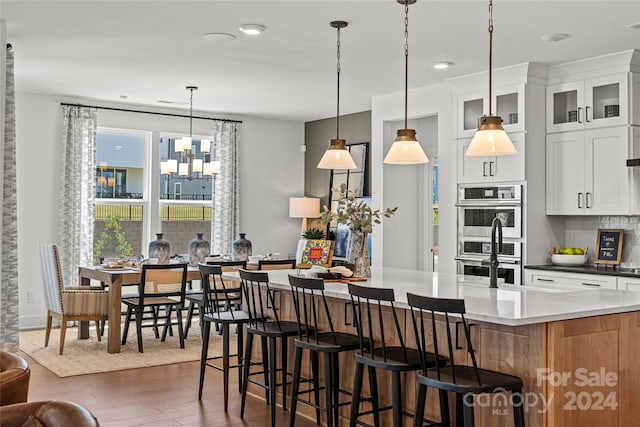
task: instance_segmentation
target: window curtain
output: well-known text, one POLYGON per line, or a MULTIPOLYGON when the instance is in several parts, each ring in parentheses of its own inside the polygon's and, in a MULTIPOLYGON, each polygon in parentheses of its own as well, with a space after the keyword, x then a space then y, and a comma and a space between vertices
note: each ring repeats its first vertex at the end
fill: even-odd
POLYGON ((58 241, 64 284, 71 284, 77 282, 78 267, 82 265, 93 265, 93 242, 95 197, 97 109, 93 108, 76 106, 63 106, 63 151, 61 160, 62 172, 60 191, 58 241))
POLYGON ((14 70, 14 57, 11 45, 6 45, 6 83, 5 106, 4 129, 3 163, 2 226, 2 262, 0 288, 0 344, 7 350, 17 347, 19 339, 19 315, 18 311, 19 303, 18 280, 17 239, 16 147, 15 120, 15 93, 14 70))
POLYGON ((215 156, 214 160, 221 161, 220 172, 214 176, 212 224, 212 254, 231 254, 231 243, 237 236, 240 230, 239 223, 239 157, 238 153, 239 131, 240 124, 220 121, 214 124, 215 156))

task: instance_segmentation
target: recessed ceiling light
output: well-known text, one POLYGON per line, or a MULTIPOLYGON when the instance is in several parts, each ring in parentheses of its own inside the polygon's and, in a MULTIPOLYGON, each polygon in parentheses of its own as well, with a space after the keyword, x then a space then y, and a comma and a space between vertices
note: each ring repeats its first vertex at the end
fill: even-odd
POLYGON ((207 33, 203 35, 203 38, 208 41, 218 43, 227 42, 232 41, 236 39, 236 36, 232 34, 224 33, 218 33, 214 32, 212 33, 207 33))
POLYGON ((631 24, 627 25, 628 28, 633 29, 640 29, 640 23, 634 23, 636 24, 631 24))
POLYGON ((265 26, 257 24, 244 24, 239 27, 240 31, 247 35, 258 35, 262 33, 265 29, 265 26))
POLYGON ((542 40, 552 42, 557 42, 565 39, 569 37, 569 34, 563 33, 554 33, 550 34, 544 35, 541 38, 542 40))
POLYGON ((440 62, 435 62, 430 64, 432 68, 439 70, 446 69, 453 65, 454 65, 454 63, 449 61, 438 61, 440 62))

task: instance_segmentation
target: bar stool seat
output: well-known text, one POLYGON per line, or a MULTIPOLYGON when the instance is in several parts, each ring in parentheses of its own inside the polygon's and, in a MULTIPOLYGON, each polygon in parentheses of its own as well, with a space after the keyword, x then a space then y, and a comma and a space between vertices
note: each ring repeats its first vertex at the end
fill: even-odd
POLYGON ((266 401, 270 406, 271 426, 275 427, 276 395, 277 386, 282 388, 282 407, 286 412, 286 401, 287 397, 286 388, 288 384, 288 338, 298 336, 300 328, 297 322, 286 321, 280 320, 276 307, 274 294, 270 288, 268 274, 261 271, 251 271, 240 269, 240 276, 242 283, 242 290, 249 319, 246 327, 247 337, 244 355, 244 370, 241 385, 242 394, 241 407, 241 418, 243 418, 246 404, 246 398, 249 382, 265 389, 266 395, 266 401), (259 336, 261 340, 262 352, 262 363, 252 361, 253 341, 254 336, 259 336), (281 367, 277 368, 277 340, 280 340, 281 367), (261 363, 263 371, 250 372, 250 367, 261 363), (249 377, 264 374, 264 382, 256 381, 249 377), (264 314, 271 308, 273 315, 273 320, 268 319, 264 314), (277 382, 277 372, 281 372, 282 380, 277 382))
MULTIPOLYGON (((348 287, 351 298, 354 315, 354 321, 358 328, 358 335, 364 340, 377 343, 371 348, 361 348, 356 357, 353 391, 349 425, 355 427, 360 416, 372 414, 375 427, 380 426, 380 412, 391 409, 393 427, 403 427, 403 416, 409 416, 414 415, 403 412, 403 402, 401 376, 402 372, 415 372, 420 371, 425 363, 431 367, 446 364, 447 359, 421 349, 415 349, 406 346, 395 304, 394 288, 376 288, 369 286, 361 286, 349 283, 348 287), (391 372, 391 406, 380 407, 378 401, 376 368, 391 372), (365 365, 368 369, 372 409, 366 412, 360 412, 361 393, 365 365), (391 331, 400 345, 390 345, 387 341, 385 331, 391 331), (385 323, 383 311, 390 313, 392 322, 385 323), (375 340, 378 334, 380 334, 379 341, 375 340)), ((414 420, 422 425, 423 415, 416 415, 414 420)))
POLYGON ((435 314, 444 315, 446 327, 446 341, 450 365, 432 367, 424 365, 421 373, 417 375, 418 389, 415 413, 414 427, 422 426, 417 420, 423 418, 427 389, 431 387, 439 390, 442 423, 448 426, 450 422, 447 392, 456 393, 456 426, 474 427, 474 416, 473 395, 478 394, 510 391, 515 427, 524 427, 524 411, 522 403, 522 393, 523 381, 520 377, 478 367, 472 344, 469 327, 465 317, 465 303, 463 299, 449 299, 428 297, 407 293, 407 300, 412 312, 413 325, 419 347, 425 349, 427 344, 425 318, 431 323, 432 337, 432 344, 436 355, 438 355, 438 337, 435 314), (464 336, 472 366, 455 364, 452 336, 449 324, 449 314, 456 314, 456 321, 461 321, 464 331, 464 336))
POLYGON ((310 405, 316 409, 316 422, 320 424, 320 410, 327 413, 327 427, 339 427, 339 407, 345 405, 349 405, 350 401, 340 402, 340 394, 352 394, 340 388, 340 377, 339 354, 342 352, 359 350, 363 342, 357 335, 344 332, 335 331, 333 323, 324 292, 324 283, 322 279, 300 277, 289 275, 289 281, 291 285, 295 311, 298 322, 301 326, 299 336, 295 341, 295 358, 291 402, 291 411, 290 426, 295 427, 296 408, 298 403, 310 405), (311 357, 311 379, 301 379, 301 370, 303 350, 309 350, 311 357), (322 389, 319 384, 318 357, 323 354, 324 376, 325 408, 320 405, 319 393, 322 389), (299 396, 306 393, 314 393, 315 404, 303 399, 299 396), (313 382, 313 387, 301 391, 299 386, 303 382, 313 382), (329 331, 319 331, 319 321, 328 324, 329 331), (316 332, 306 333, 307 330, 316 332))
POLYGON ((237 368, 238 372, 239 386, 238 391, 241 392, 241 379, 243 375, 244 362, 243 357, 243 325, 249 322, 251 317, 248 313, 239 309, 232 305, 226 307, 217 303, 221 298, 225 300, 228 293, 238 293, 237 287, 227 287, 222 277, 222 267, 218 265, 199 264, 203 288, 202 301, 200 308, 202 335, 202 347, 198 399, 202 399, 203 389, 206 367, 211 367, 223 372, 223 388, 224 410, 228 410, 229 390, 229 374, 231 369, 237 368), (208 354, 210 331, 212 323, 220 325, 223 343, 222 355, 209 357, 208 354), (231 325, 237 325, 237 349, 235 354, 231 354, 230 347, 231 325), (229 360, 233 357, 237 357, 237 363, 232 365, 229 360), (213 362, 222 358, 222 366, 213 362))

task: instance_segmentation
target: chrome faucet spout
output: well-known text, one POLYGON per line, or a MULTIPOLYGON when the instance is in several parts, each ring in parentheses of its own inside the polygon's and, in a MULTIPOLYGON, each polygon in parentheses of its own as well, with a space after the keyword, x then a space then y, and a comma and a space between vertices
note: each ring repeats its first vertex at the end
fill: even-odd
POLYGON ((498 262, 497 254, 502 251, 502 245, 503 241, 502 234, 502 222, 497 216, 492 220, 491 233, 491 250, 489 262, 489 288, 497 288, 498 262))

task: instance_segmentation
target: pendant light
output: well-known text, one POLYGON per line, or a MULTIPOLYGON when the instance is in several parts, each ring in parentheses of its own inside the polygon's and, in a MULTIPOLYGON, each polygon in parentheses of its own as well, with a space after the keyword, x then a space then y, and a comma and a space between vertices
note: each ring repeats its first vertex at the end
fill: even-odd
POLYGON ((349 24, 344 21, 331 21, 330 26, 337 29, 337 102, 336 125, 336 139, 331 139, 329 148, 328 148, 316 168, 325 169, 356 169, 357 167, 349 151, 346 149, 345 140, 339 138, 339 111, 340 89, 340 30, 349 24))
POLYGON ((517 152, 512 142, 502 126, 502 117, 492 114, 492 52, 493 28, 493 1, 489 0, 489 23, 488 27, 489 37, 489 115, 481 117, 479 127, 465 153, 465 156, 475 157, 511 155, 517 152))
POLYGON ((407 122, 408 98, 408 11, 409 5, 415 3, 417 0, 397 0, 398 3, 404 4, 405 18, 404 22, 405 26, 404 39, 405 69, 405 93, 404 116, 404 129, 398 129, 396 138, 385 158, 383 163, 390 164, 398 164, 402 165, 423 164, 429 162, 429 160, 415 136, 416 132, 415 129, 408 129, 407 122))

